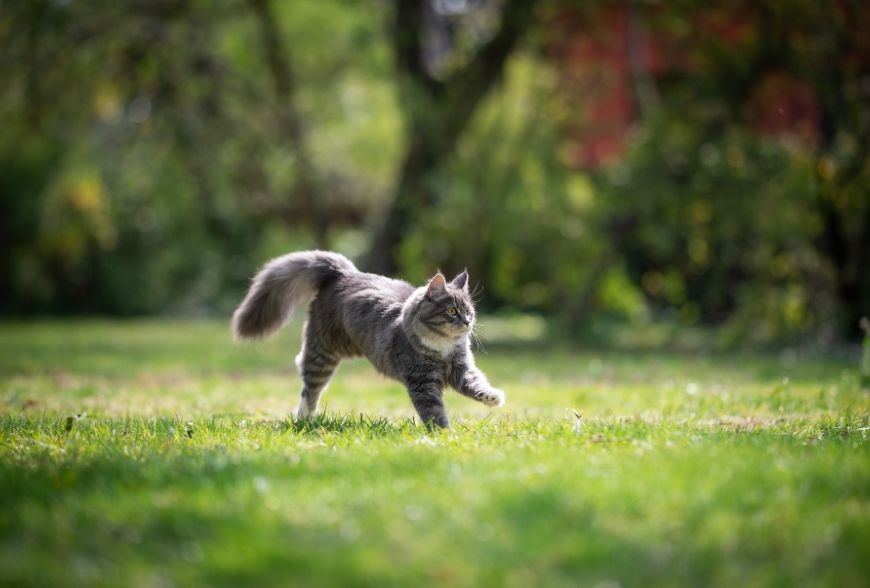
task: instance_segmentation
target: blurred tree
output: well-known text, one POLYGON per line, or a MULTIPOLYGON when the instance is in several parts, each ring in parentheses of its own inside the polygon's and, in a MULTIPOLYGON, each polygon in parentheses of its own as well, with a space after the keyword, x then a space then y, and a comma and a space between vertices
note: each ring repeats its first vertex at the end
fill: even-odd
POLYGON ((305 127, 298 110, 296 77, 288 58, 288 51, 270 0, 248 0, 256 15, 261 35, 265 57, 273 83, 276 100, 276 116, 280 134, 286 138, 295 156, 298 171, 295 184, 287 199, 288 206, 295 205, 294 213, 301 211, 296 220, 307 222, 313 227, 318 248, 327 249, 330 213, 322 205, 322 191, 313 160, 305 127))
POLYGON ((866 269, 870 252, 870 173, 867 150, 870 122, 866 84, 870 55, 865 35, 870 9, 862 2, 742 2, 719 5, 686 0, 666 4, 602 3, 580 7, 566 3, 560 19, 552 23, 551 49, 570 97, 589 106, 567 125, 574 164, 593 171, 602 194, 609 198, 607 221, 612 244, 626 258, 631 275, 655 306, 679 309, 682 316, 715 323, 738 317, 747 325, 770 322, 772 330, 784 334, 800 324, 837 324, 838 331, 855 337, 859 318, 870 308, 870 283, 866 269), (792 316, 792 327, 772 326, 783 313, 792 316), (769 226, 756 214, 767 209, 778 224, 769 226), (700 237, 690 227, 709 224, 700 237), (758 321, 743 312, 754 305, 758 321), (699 257, 710 257, 702 269, 697 264, 699 257), (743 205, 738 203, 746 193, 754 196, 743 205), (796 318, 808 312, 816 316, 811 320, 796 318), (731 169, 718 167, 730 159, 731 169))
MULTIPOLYGON (((449 19, 470 9, 472 2, 447 3, 436 0, 408 0, 397 3, 391 32, 403 110, 406 122, 406 148, 392 202, 381 227, 375 235, 365 265, 371 271, 390 275, 398 269, 396 248, 416 218, 416 210, 433 207, 439 196, 433 185, 436 173, 441 170, 479 105, 501 76, 505 62, 524 32, 533 27, 534 0, 507 0, 501 9, 500 24, 491 32, 475 31, 469 42, 470 50, 461 43, 449 19), (446 42, 436 43, 439 32, 446 42)), ((494 14, 476 15, 487 20, 497 20, 494 14)), ((493 10, 492 5, 484 4, 479 10, 493 10)))
MULTIPOLYGON (((837 292, 840 301, 842 329, 851 339, 861 338, 860 321, 870 314, 870 86, 870 42, 866 33, 870 24, 870 8, 864 2, 838 2, 828 7, 811 5, 788 34, 791 38, 789 61, 791 71, 812 84, 820 105, 820 139, 815 153, 817 192, 816 202, 824 223, 822 248, 834 267, 837 292), (800 42, 808 36, 808 43, 800 42)), ((781 10, 774 6, 778 17, 781 10)))
POLYGON ((870 176, 870 90, 865 83, 870 77, 870 47, 865 32, 870 24, 870 8, 865 2, 845 1, 822 3, 797 0, 785 4, 778 2, 755 2, 742 4, 737 12, 729 8, 731 18, 721 14, 719 23, 734 23, 737 14, 747 29, 739 43, 730 43, 728 38, 714 35, 692 39, 707 61, 711 89, 723 97, 730 120, 753 127, 760 133, 794 137, 805 123, 804 144, 812 155, 815 180, 814 214, 821 219, 822 229, 815 238, 818 249, 832 267, 837 301, 835 316, 838 331, 852 339, 860 338, 859 321, 870 309, 870 176), (768 88, 777 81, 793 103, 805 91, 809 101, 802 118, 793 116, 791 125, 786 126, 776 120, 788 116, 789 104, 777 96, 771 96, 768 88))
POLYGON ((0 187, 3 191, 0 228, 4 241, 0 290, 6 312, 27 311, 151 312, 167 308, 192 310, 217 305, 241 288, 258 262, 277 248, 323 246, 332 231, 360 224, 388 182, 398 141, 384 41, 377 35, 382 19, 365 7, 343 3, 296 2, 292 7, 261 1, 234 1, 217 7, 205 2, 173 0, 157 3, 57 3, 38 0, 6 3, 0 15, 0 69, 6 82, 0 92, 0 114, 5 132, 0 137, 0 187), (68 216, 63 231, 80 233, 83 246, 65 247, 56 218, 68 216), (67 204, 94 200, 100 207, 85 208, 104 220, 94 223, 67 204), (372 113, 349 108, 351 91, 372 113), (105 220, 117 238, 105 239, 96 234, 105 220), (304 50, 299 58, 285 38, 295 39, 304 50), (77 191, 70 186, 97 186, 95 190, 77 191), (75 194, 97 194, 99 198, 79 199, 75 194))
POLYGON ((725 324, 736 337, 795 338, 837 324, 851 334, 868 302, 868 185, 868 8, 855 0, 715 3, 702 2, 409 0, 385 7, 381 2, 234 0, 218 5, 202 0, 144 2, 9 0, 0 12, 0 121, 0 294, 4 312, 222 312, 232 306, 258 262, 289 250, 328 245, 358 258, 370 269, 422 280, 435 264, 449 271, 467 266, 487 286, 486 305, 556 315, 573 332, 599 319, 639 322, 653 315, 686 324, 725 324), (382 221, 373 239, 364 226, 382 221), (531 31, 535 43, 520 42, 531 31))

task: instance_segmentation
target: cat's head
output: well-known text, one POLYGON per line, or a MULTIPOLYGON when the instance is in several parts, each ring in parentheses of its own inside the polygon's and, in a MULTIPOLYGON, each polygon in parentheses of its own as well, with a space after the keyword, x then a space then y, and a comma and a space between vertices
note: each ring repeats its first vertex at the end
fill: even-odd
POLYGON ((464 271, 448 282, 440 272, 428 281, 427 285, 420 289, 413 308, 408 309, 408 316, 405 317, 406 323, 425 345, 441 350, 448 348, 467 336, 474 328, 475 314, 472 297, 469 291, 467 271, 464 271))

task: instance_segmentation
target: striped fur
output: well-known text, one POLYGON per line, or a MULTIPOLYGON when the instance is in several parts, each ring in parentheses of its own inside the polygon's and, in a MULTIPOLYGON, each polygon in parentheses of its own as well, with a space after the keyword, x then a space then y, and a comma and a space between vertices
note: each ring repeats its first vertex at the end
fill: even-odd
POLYGON ((500 406, 504 401, 504 393, 490 385, 485 376, 475 365, 469 338, 474 326, 475 313, 468 287, 468 275, 465 271, 449 282, 438 272, 426 285, 416 288, 406 282, 358 271, 350 261, 337 253, 309 251, 289 254, 271 261, 256 275, 249 291, 233 317, 233 331, 237 339, 259 339, 274 333, 300 305, 310 302, 308 318, 303 329, 303 345, 295 361, 304 382, 296 418, 306 418, 316 412, 320 397, 341 360, 349 357, 366 356, 380 373, 404 383, 418 415, 429 426, 450 427, 443 401, 443 388, 450 385, 462 394, 491 406, 500 406))

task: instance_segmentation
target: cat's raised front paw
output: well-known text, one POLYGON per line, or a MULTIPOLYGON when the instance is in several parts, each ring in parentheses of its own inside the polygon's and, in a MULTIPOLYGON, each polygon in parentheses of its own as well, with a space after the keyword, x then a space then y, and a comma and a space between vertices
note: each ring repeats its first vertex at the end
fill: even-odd
POLYGON ((481 395, 481 401, 488 406, 495 407, 503 406, 505 401, 505 395, 504 391, 495 388, 491 388, 481 395))

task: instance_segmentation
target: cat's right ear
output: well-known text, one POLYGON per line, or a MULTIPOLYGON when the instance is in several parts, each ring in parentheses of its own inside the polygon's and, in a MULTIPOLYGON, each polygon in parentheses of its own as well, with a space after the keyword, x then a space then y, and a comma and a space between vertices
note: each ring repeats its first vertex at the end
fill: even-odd
POLYGON ((468 273, 466 269, 451 280, 451 285, 457 288, 468 290, 468 273))
POLYGON ((444 276, 439 272, 433 277, 429 280, 427 290, 427 295, 431 296, 437 292, 446 290, 446 280, 444 276))

